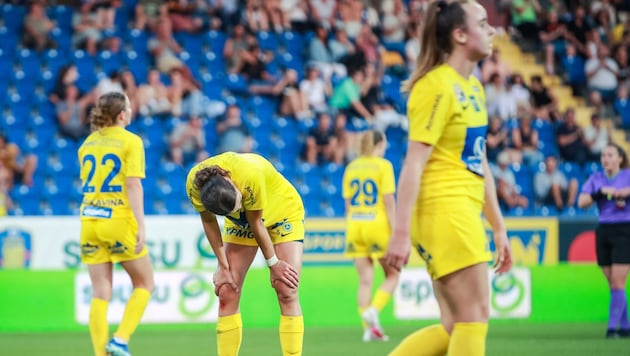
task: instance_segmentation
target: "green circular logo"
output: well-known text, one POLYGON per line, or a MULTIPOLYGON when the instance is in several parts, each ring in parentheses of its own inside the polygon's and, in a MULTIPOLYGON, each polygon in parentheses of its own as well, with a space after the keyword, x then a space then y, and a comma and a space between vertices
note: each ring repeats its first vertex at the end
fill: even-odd
POLYGON ((502 314, 508 313, 514 310, 520 306, 525 296, 525 287, 522 281, 520 281, 513 273, 508 273, 503 275, 495 275, 492 280, 492 289, 491 302, 493 309, 502 314))
POLYGON ((182 315, 192 319, 200 317, 209 311, 213 304, 215 298, 212 284, 207 282, 201 275, 195 274, 191 274, 184 278, 180 284, 181 297, 179 301, 179 308, 182 315))

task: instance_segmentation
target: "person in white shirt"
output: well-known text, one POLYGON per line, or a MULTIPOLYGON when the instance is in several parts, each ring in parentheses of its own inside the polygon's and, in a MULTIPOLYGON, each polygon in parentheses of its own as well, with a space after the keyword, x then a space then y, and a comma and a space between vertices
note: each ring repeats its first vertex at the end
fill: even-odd
POLYGON ((597 48, 597 58, 590 58, 585 65, 586 76, 589 89, 593 91, 597 91, 601 94, 603 101, 614 101, 615 91, 618 85, 618 81, 617 76, 619 72, 619 68, 617 64, 613 59, 609 57, 609 48, 603 44, 599 44, 597 48))
POLYGON ((584 129, 584 140, 587 147, 587 161, 599 162, 603 150, 611 141, 610 133, 608 128, 602 126, 600 115, 596 113, 591 116, 591 125, 584 129))

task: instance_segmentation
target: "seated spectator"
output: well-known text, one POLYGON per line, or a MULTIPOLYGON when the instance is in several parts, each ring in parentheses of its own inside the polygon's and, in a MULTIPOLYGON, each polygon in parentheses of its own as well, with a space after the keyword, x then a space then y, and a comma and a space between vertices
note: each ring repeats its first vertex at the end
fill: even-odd
POLYGON ((174 116, 184 116, 191 117, 196 116, 204 118, 215 118, 221 115, 225 112, 226 104, 222 101, 215 101, 208 98, 203 94, 196 83, 187 78, 181 70, 173 70, 170 75, 171 85, 169 88, 169 99, 171 106, 171 111, 174 116))
POLYGON ((495 163, 499 155, 503 150, 507 148, 508 144, 508 131, 504 124, 504 122, 501 118, 494 116, 490 120, 487 133, 486 142, 486 154, 489 162, 495 163))
POLYGON ((3 179, 4 183, 0 183, 1 184, 5 185, 7 190, 11 190, 14 184, 23 184, 27 186, 32 187, 34 183, 33 180, 33 176, 37 166, 37 156, 30 154, 23 154, 18 146, 14 143, 10 142, 5 134, 0 133, 0 171, 2 171, 3 179))
POLYGON ((166 5, 163 0, 139 0, 135 8, 135 19, 134 28, 141 30, 149 29, 153 32, 160 18, 166 18, 168 15, 166 5))
POLYGON ((499 202, 503 208, 509 210, 518 207, 527 208, 529 204, 528 198, 519 194, 516 185, 516 179, 512 171, 509 166, 510 164, 510 159, 507 152, 501 152, 497 159, 498 167, 494 173, 494 177, 496 181, 497 191, 497 195, 499 202))
POLYGON ((102 77, 98 82, 96 86, 93 90, 92 97, 97 98, 104 94, 111 92, 123 92, 123 86, 121 80, 121 72, 117 70, 113 70, 107 77, 102 77))
POLYGON ((538 75, 531 76, 530 90, 532 99, 532 105, 535 110, 544 110, 550 113, 554 112, 557 107, 557 101, 554 95, 549 91, 547 87, 543 85, 542 77, 538 75))
POLYGON ((601 43, 597 48, 597 57, 589 59, 585 65, 586 76, 589 90, 599 92, 604 102, 612 102, 618 85, 617 75, 619 74, 619 68, 617 64, 613 59, 609 57, 609 50, 607 46, 601 43))
POLYGON ((583 164, 586 160, 586 147, 584 143, 584 138, 582 129, 576 122, 575 111, 571 108, 566 111, 563 123, 558 128, 556 133, 560 156, 563 160, 580 164, 583 164))
POLYGON ((534 165, 541 161, 543 157, 542 153, 539 150, 539 137, 538 132, 532 125, 534 118, 533 112, 525 105, 521 105, 519 108, 518 118, 519 116, 519 126, 513 129, 512 134, 512 144, 514 148, 522 154, 523 160, 524 163, 530 166, 534 165))
POLYGON ((576 49, 578 54, 584 58, 590 57, 589 51, 587 45, 588 36, 592 29, 592 28, 586 15, 586 10, 582 5, 578 5, 575 9, 571 20, 567 25, 567 31, 565 34, 565 39, 573 45, 576 49))
POLYGON ((87 96, 79 99, 79 93, 76 86, 71 85, 66 87, 65 98, 56 105, 56 110, 60 134, 65 137, 77 141, 85 138, 90 132, 86 115, 87 101, 86 102, 87 96))
POLYGON ((358 51, 362 52, 368 64, 379 67, 381 62, 380 49, 379 51, 380 44, 379 39, 374 33, 369 25, 365 24, 361 28, 361 30, 355 40, 356 47, 358 51))
POLYGON ((535 174, 534 181, 534 186, 537 202, 547 206, 552 205, 556 207, 558 211, 562 211, 566 207, 573 207, 576 201, 578 186, 578 181, 574 178, 568 180, 564 173, 558 170, 556 157, 548 156, 545 160, 545 170, 535 174))
POLYGON ((336 0, 309 0, 309 3, 311 11, 310 15, 311 15, 314 21, 321 24, 328 29, 332 28, 335 20, 336 10, 335 12, 336 4, 336 0))
POLYGON ((405 60, 407 64, 407 69, 409 73, 413 72, 416 66, 420 53, 421 48, 420 44, 420 40, 418 35, 418 31, 416 22, 411 22, 407 29, 406 35, 405 50, 405 60))
POLYGON ((407 131, 408 127, 408 121, 406 116, 398 113, 388 100, 386 100, 385 95, 381 87, 382 77, 382 72, 376 70, 375 65, 369 63, 365 68, 365 79, 362 85, 361 103, 369 112, 373 113, 374 119, 372 126, 375 129, 384 133, 389 126, 400 127, 407 131))
POLYGON ((201 30, 204 26, 204 21, 199 17, 195 16, 197 9, 196 1, 190 0, 169 0, 166 5, 167 7, 168 17, 172 25, 172 31, 177 32, 182 32, 195 33, 201 30))
POLYGON ((134 76, 132 72, 128 70, 123 70, 120 74, 120 79, 122 90, 132 102, 131 103, 132 114, 135 116, 138 112, 138 104, 136 99, 137 97, 138 87, 134 76))
POLYGON ((567 44, 565 49, 567 53, 561 58, 562 68, 565 70, 567 83, 571 86, 574 95, 581 94, 586 85, 585 63, 583 58, 577 54, 575 46, 571 44, 567 44))
POLYGON ((192 116, 188 121, 180 124, 174 128, 169 138, 170 144, 170 151, 173 162, 187 168, 192 164, 200 162, 209 156, 205 149, 206 143, 202 120, 196 116, 192 116))
POLYGON ((102 32, 103 28, 92 13, 92 9, 93 3, 89 2, 85 2, 80 6, 79 11, 75 11, 73 15, 73 24, 72 43, 74 48, 84 50, 93 56, 98 52, 99 44, 103 37, 102 32))
POLYGON ((115 21, 115 9, 122 5, 122 0, 86 0, 85 3, 89 4, 93 15, 97 21, 99 27, 104 30, 114 29, 115 21))
POLYGON ((232 28, 231 36, 227 39, 223 48, 223 56, 226 66, 227 73, 239 73, 244 62, 243 54, 248 51, 251 45, 250 36, 243 25, 239 23, 232 28))
POLYGON ((58 74, 53 88, 49 95, 49 99, 51 103, 56 104, 65 99, 66 87, 71 85, 75 85, 79 78, 79 74, 77 68, 74 64, 70 64, 65 66, 60 69, 58 74))
POLYGON ((302 98, 306 101, 305 106, 310 110, 320 113, 328 110, 327 99, 332 93, 332 88, 329 82, 325 81, 320 74, 320 72, 316 66, 310 66, 307 70, 305 78, 300 82, 299 87, 302 98))
POLYGON ((148 74, 147 84, 141 85, 138 89, 138 94, 136 97, 137 104, 141 115, 163 115, 171 113, 171 103, 169 100, 169 90, 165 84, 161 82, 160 72, 156 69, 151 69, 148 74))
POLYGON ((524 38, 534 43, 538 41, 538 29, 537 20, 538 22, 537 14, 542 10, 537 0, 515 0, 511 2, 511 20, 512 24, 524 38))
MULTIPOLYGON (((328 37, 328 30, 322 26, 317 26, 315 30, 315 35, 311 40, 308 46, 306 59, 307 58, 309 64, 313 64, 319 68, 323 75, 325 80, 329 81, 333 73, 340 77, 344 77, 346 74, 346 68, 342 65, 336 62, 338 60, 346 54, 337 53, 335 57, 333 50, 343 51, 349 53, 348 46, 344 43, 338 41, 334 46, 328 37)), ((343 36, 340 40, 344 40, 343 36)))
POLYGON ((484 59, 481 65, 482 83, 490 83, 497 79, 493 79, 495 74, 499 76, 499 79, 503 82, 505 82, 511 73, 509 66, 500 58, 498 49, 494 48, 490 57, 484 59))
POLYGON ((349 77, 345 78, 333 91, 329 104, 331 109, 337 112, 341 111, 345 114, 346 120, 347 144, 348 142, 347 150, 348 158, 352 160, 358 151, 361 133, 370 127, 374 121, 373 114, 365 107, 361 101, 361 89, 365 79, 364 69, 353 69, 349 77))
POLYGON ((620 121, 621 126, 626 129, 630 129, 630 102, 629 98, 628 87, 623 85, 618 88, 617 97, 614 103, 614 108, 616 115, 619 115, 620 121))
POLYGON ((10 180, 9 175, 9 171, 6 167, 5 168, 0 160, 0 217, 7 216, 9 211, 13 210, 13 203, 10 197, 9 192, 9 186, 10 180))
POLYGON ((56 23, 48 18, 45 11, 45 1, 39 0, 32 0, 29 5, 29 10, 24 19, 24 31, 22 41, 23 47, 40 51, 47 49, 55 48, 56 44, 49 36, 51 31, 56 25, 56 23))
POLYGON ((277 2, 271 1, 265 1, 270 17, 273 31, 279 33, 292 28, 299 32, 304 32, 312 30, 314 22, 309 18, 310 14, 309 5, 307 1, 299 0, 282 0, 277 2), (279 6, 275 6, 276 2, 279 6))
POLYGON ((189 79, 193 79, 192 75, 189 68, 185 64, 177 55, 183 51, 183 50, 173 37, 170 21, 166 19, 162 19, 157 23, 155 36, 150 39, 148 43, 148 47, 155 60, 156 67, 164 74, 170 74, 171 71, 176 70, 181 71, 184 76, 189 79))
POLYGON ((600 160, 602 151, 611 141, 611 136, 608 128, 602 126, 601 118, 599 114, 596 113, 591 116, 591 125, 590 125, 584 129, 584 141, 587 151, 586 157, 587 156, 586 160, 592 162, 599 162, 600 160))
POLYGON ((513 91, 514 86, 505 82, 505 80, 498 73, 494 73, 490 76, 490 80, 485 87, 487 101, 486 103, 488 115, 497 116, 504 120, 508 120, 516 117, 517 111, 517 104, 518 104, 516 91, 513 91))
POLYGON ((306 139, 305 156, 307 162, 313 164, 332 162, 339 164, 343 164, 344 154, 344 148, 339 146, 339 140, 335 134, 335 128, 331 118, 328 113, 323 112, 318 115, 317 124, 310 129, 306 139))
POLYGON ((626 85, 630 84, 630 64, 628 54, 629 49, 622 45, 618 45, 613 48, 613 58, 617 64, 619 69, 618 75, 619 85, 626 85))
POLYGON ((230 151, 242 153, 251 152, 253 141, 248 129, 246 125, 242 121, 241 112, 238 106, 234 105, 230 105, 227 109, 224 118, 217 121, 216 129, 218 136, 217 154, 230 151))
POLYGON ((269 15, 264 5, 262 0, 247 0, 244 11, 244 17, 247 28, 254 32, 265 31, 270 31, 270 24, 269 15))
MULTIPOLYGON (((328 41, 328 44, 332 58, 333 62, 339 62, 343 58, 356 52, 356 48, 353 42, 349 38, 346 32, 342 27, 334 28, 334 37, 328 41)), ((336 74, 340 76, 345 76, 345 74, 336 74)), ((339 70, 339 67, 334 69, 339 70)))
POLYGON ((402 0, 387 0, 382 2, 381 8, 382 14, 382 38, 384 43, 401 43, 405 40, 407 24, 409 20, 405 5, 402 0))
POLYGON ((509 78, 509 82, 511 82, 511 90, 518 104, 519 103, 529 103, 531 96, 530 90, 524 82, 523 78, 519 73, 515 73, 509 78))
POLYGON ((545 49, 545 66, 547 74, 555 74, 555 58, 565 53, 566 42, 564 38, 566 31, 565 25, 559 21, 558 15, 555 10, 552 10, 547 13, 547 20, 541 25, 539 35, 540 40, 543 44, 545 49))

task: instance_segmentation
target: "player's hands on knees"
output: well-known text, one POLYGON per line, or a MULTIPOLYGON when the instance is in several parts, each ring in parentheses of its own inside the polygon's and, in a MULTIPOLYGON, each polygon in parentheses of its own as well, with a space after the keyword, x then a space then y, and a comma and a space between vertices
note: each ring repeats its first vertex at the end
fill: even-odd
POLYGON ((234 280, 230 270, 228 269, 222 268, 219 266, 213 275, 213 282, 215 286, 214 291, 215 295, 219 296, 219 292, 221 288, 225 285, 229 285, 236 293, 240 290, 234 280))
POLYGON ((494 240, 496 251, 496 259, 494 265, 495 272, 501 274, 509 271, 513 263, 511 250, 507 236, 507 233, 504 229, 500 231, 494 231, 494 240))
POLYGON ((386 264, 394 268, 399 271, 405 266, 408 262, 410 251, 410 238, 408 233, 394 232, 389 244, 385 258, 384 256, 386 264))
POLYGON ((139 227, 137 235, 137 240, 136 245, 134 250, 135 254, 139 254, 141 252, 145 245, 146 241, 146 235, 144 227, 139 227))
POLYGON ((298 288, 299 282, 299 275, 295 267, 284 261, 280 260, 277 263, 270 267, 270 276, 272 287, 274 284, 274 282, 279 281, 294 289, 298 288))

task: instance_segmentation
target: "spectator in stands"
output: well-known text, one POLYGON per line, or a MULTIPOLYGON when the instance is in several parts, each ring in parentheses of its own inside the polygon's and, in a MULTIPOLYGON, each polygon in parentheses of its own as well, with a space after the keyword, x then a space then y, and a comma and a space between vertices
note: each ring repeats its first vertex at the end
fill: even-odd
POLYGON ((225 103, 221 101, 214 101, 207 98, 201 91, 197 83, 192 81, 184 75, 184 71, 174 70, 170 73, 171 85, 169 88, 169 100, 171 104, 171 111, 174 116, 185 116, 190 117, 197 116, 205 118, 215 118, 225 112, 225 103))
POLYGON ((321 24, 328 29, 332 28, 334 23, 336 14, 335 10, 336 6, 336 0, 309 0, 310 9, 311 11, 310 15, 312 16, 314 21, 321 24))
POLYGON ((114 29, 115 21, 115 9, 122 5, 122 0, 87 0, 83 3, 89 4, 93 15, 96 19, 99 27, 104 30, 109 30, 114 29))
POLYGON ((553 156, 548 156, 545 160, 545 170, 535 174, 534 181, 534 187, 538 203, 545 205, 552 205, 556 207, 558 211, 562 211, 566 207, 573 207, 576 201, 578 186, 578 182, 575 178, 567 179, 566 175, 557 168, 557 159, 553 156))
POLYGON ((45 2, 41 0, 32 0, 29 4, 29 10, 24 19, 24 31, 22 41, 23 46, 26 48, 33 49, 39 51, 56 47, 56 43, 49 37, 51 31, 56 25, 56 23, 48 18, 45 11, 45 2))
POLYGON ((494 74, 498 75, 499 79, 503 82, 507 80, 507 79, 511 73, 509 66, 500 58, 499 51, 496 47, 492 52, 491 56, 483 60, 481 67, 482 79, 481 78, 483 84, 494 82, 494 74))
POLYGON ((157 22, 155 36, 150 39, 148 43, 148 47, 155 60, 156 67, 160 70, 161 73, 168 74, 175 69, 181 70, 186 78, 192 79, 192 74, 185 64, 177 55, 183 51, 183 50, 173 37, 171 25, 170 21, 167 19, 162 19, 157 22))
POLYGON ((542 10, 537 0, 515 0, 511 2, 511 18, 512 24, 524 38, 535 43, 538 39, 538 35, 537 14, 542 10))
POLYGON ((202 18, 196 16, 197 6, 197 2, 193 0, 170 0, 166 2, 168 17, 172 25, 172 31, 177 32, 182 32, 195 33, 201 30, 205 24, 202 18))
POLYGON ((565 25, 559 21, 558 15, 555 10, 552 10, 547 13, 547 18, 540 27, 539 37, 545 49, 545 66, 547 74, 555 74, 555 59, 565 53, 566 42, 564 38, 566 31, 567 31, 565 25))
POLYGON ((244 25, 239 23, 232 28, 231 36, 227 39, 223 49, 223 56, 226 66, 227 73, 239 73, 243 64, 243 54, 249 50, 250 46, 250 39, 244 25))
POLYGON ((530 90, 532 101, 533 108, 536 110, 543 110, 549 113, 551 113, 555 111, 557 107, 557 101, 554 95, 549 91, 547 87, 543 85, 542 77, 538 75, 533 75, 531 78, 530 90))
POLYGON ((603 126, 601 118, 597 112, 591 115, 591 124, 584 129, 584 141, 586 148, 586 160, 592 162, 599 162, 600 160, 602 151, 611 141, 611 136, 608 128, 603 126))
POLYGON ((359 34, 355 40, 356 47, 358 51, 362 52, 365 57, 366 61, 370 64, 380 67, 381 58, 380 53, 380 44, 379 39, 374 33, 369 25, 365 24, 361 27, 359 34))
POLYGON ((97 98, 104 94, 111 92, 123 92, 123 88, 121 80, 121 72, 117 70, 114 70, 107 76, 100 79, 97 84, 92 93, 93 97, 97 98))
POLYGON ((574 95, 579 95, 583 93, 583 89, 587 86, 586 85, 585 62, 583 58, 577 54, 574 44, 566 43, 565 54, 561 60, 562 67, 566 73, 566 78, 567 82, 571 87, 574 95))
POLYGON ((407 131, 408 125, 406 116, 398 113, 386 98, 381 86, 382 78, 382 71, 376 69, 376 65, 370 63, 365 66, 365 79, 361 88, 361 102, 369 112, 373 113, 374 119, 371 127, 378 131, 385 132, 388 127, 400 127, 407 131))
POLYGON ((334 46, 328 37, 328 30, 321 25, 316 27, 315 31, 315 35, 310 42, 308 48, 307 59, 309 63, 318 67, 324 76, 325 80, 330 80, 333 73, 334 73, 342 77, 346 75, 345 67, 335 61, 341 59, 333 56, 333 48, 341 49, 345 49, 346 47, 341 41, 339 46, 334 46))
POLYGON ((340 143, 338 138, 335 134, 335 128, 329 113, 323 112, 318 115, 316 125, 310 129, 306 138, 305 153, 305 158, 308 163, 315 164, 329 162, 333 162, 339 164, 343 164, 344 154, 344 148, 339 146, 340 143))
POLYGON ((616 45, 613 49, 613 57, 619 69, 618 73, 618 77, 619 85, 626 85, 630 84, 630 65, 628 53, 628 48, 621 45, 616 45))
POLYGON ((338 19, 336 27, 343 27, 349 38, 354 39, 359 35, 362 26, 364 22, 362 17, 364 16, 364 5, 362 1, 350 0, 338 0, 337 3, 338 19))
POLYGON ((3 172, 6 187, 9 191, 16 184, 21 184, 32 187, 34 183, 33 178, 37 165, 37 156, 30 154, 23 154, 18 146, 14 143, 10 141, 4 133, 0 133, 0 171, 4 171, 3 172))
POLYGON ((103 37, 102 32, 103 28, 92 13, 92 8, 93 4, 90 2, 84 2, 80 7, 80 11, 75 11, 73 15, 73 24, 72 43, 74 48, 80 49, 84 50, 93 56, 97 54, 99 44, 103 37))
POLYGON ((78 88, 73 85, 66 86, 65 98, 56 105, 56 110, 59 127, 59 131, 62 136, 77 141, 84 139, 89 133, 89 128, 86 113, 88 95, 80 98, 78 88))
POLYGON ((496 162, 499 155, 503 150, 507 148, 509 142, 508 137, 509 137, 509 133, 502 119, 496 116, 492 116, 490 120, 487 133, 486 150, 486 154, 489 161, 493 163, 496 162))
POLYGON ((135 19, 134 28, 136 29, 143 30, 148 29, 152 31, 156 28, 158 21, 168 16, 166 5, 163 0, 139 0, 135 8, 135 19))
POLYGON ((303 119, 310 118, 313 116, 308 104, 299 89, 298 76, 297 72, 293 69, 284 69, 282 78, 273 87, 274 91, 272 93, 280 96, 280 104, 279 111, 280 115, 295 117, 298 119, 303 119))
POLYGON ((247 26, 250 30, 254 32, 263 31, 269 31, 270 27, 269 15, 264 6, 263 2, 260 0, 247 0, 245 7, 244 14, 244 18, 247 26))
POLYGON ((382 39, 385 44, 399 44, 404 42, 406 34, 406 30, 408 23, 408 17, 405 5, 402 0, 386 0, 381 3, 382 19, 382 39))
MULTIPOLYGON (((339 62, 344 58, 355 53, 356 52, 356 48, 353 42, 349 38, 346 31, 342 27, 338 27, 334 29, 334 37, 328 41, 333 62, 339 62)), ((341 66, 342 67, 334 67, 337 71, 341 70, 341 72, 335 74, 339 76, 345 76, 345 67, 341 66)))
POLYGON ((516 179, 514 174, 510 168, 510 159, 507 152, 501 152, 498 156, 497 160, 498 166, 494 173, 495 181, 496 179, 497 195, 498 199, 503 209, 509 210, 518 207, 527 208, 529 204, 529 201, 527 197, 520 195, 516 185, 516 179))
POLYGON ((171 113, 171 103, 169 100, 169 90, 165 84, 161 81, 160 72, 156 69, 151 69, 148 74, 147 83, 142 85, 138 88, 138 93, 136 99, 140 114, 145 115, 163 115, 171 113))
POLYGON ((225 116, 222 120, 217 120, 216 130, 218 135, 218 140, 217 153, 221 153, 230 151, 242 153, 251 152, 253 141, 248 129, 246 125, 242 121, 240 108, 236 105, 229 105, 226 111, 225 116))
POLYGON ((138 111, 138 104, 136 100, 138 89, 135 78, 132 72, 128 70, 123 70, 120 74, 120 80, 123 91, 130 99, 131 106, 132 110, 132 115, 136 115, 138 111))
POLYGON ((351 72, 349 77, 345 78, 334 90, 329 103, 332 110, 344 112, 346 117, 347 147, 347 154, 349 159, 353 159, 358 151, 361 133, 367 129, 374 121, 373 114, 365 107, 361 101, 361 89, 365 79, 365 73, 363 68, 356 68, 351 72))
POLYGON ((597 48, 597 57, 587 60, 585 68, 589 90, 599 92, 604 102, 612 102, 614 99, 615 91, 618 86, 618 82, 617 77, 619 73, 619 68, 617 64, 613 59, 609 57, 609 50, 607 46, 603 44, 599 44, 597 48))
POLYGON ((75 84, 79 78, 79 74, 77 68, 74 64, 70 64, 65 66, 60 69, 58 74, 53 88, 49 95, 49 99, 51 103, 56 104, 65 99, 66 87, 75 84))
POLYGON ((586 11, 582 5, 578 5, 575 9, 572 19, 567 26, 567 32, 565 33, 565 37, 576 49, 580 56, 584 58, 588 58, 589 54, 587 46, 588 36, 592 29, 586 17, 586 11))
POLYGON ((592 35, 599 38, 604 44, 609 44, 612 39, 612 34, 613 26, 610 15, 607 11, 603 10, 599 10, 597 11, 593 11, 594 17, 595 22, 592 35))
POLYGON ((197 116, 191 116, 189 120, 180 124, 174 128, 169 138, 170 144, 170 151, 173 162, 187 168, 192 164, 197 163, 209 157, 207 150, 205 150, 206 146, 205 135, 203 128, 203 121, 197 116))
POLYGON ((583 164, 586 160, 586 147, 584 143, 584 137, 582 128, 576 123, 575 112, 573 108, 568 108, 565 114, 563 123, 558 128, 556 133, 560 156, 563 160, 580 164, 583 164))
POLYGON ((527 105, 520 105, 518 111, 519 125, 512 130, 512 142, 513 148, 520 152, 524 163, 530 166, 534 165, 541 161, 543 157, 542 153, 539 150, 539 135, 537 130, 532 125, 534 118, 533 113, 527 105))
POLYGON ((620 119, 620 123, 622 127, 626 129, 630 129, 630 103, 628 89, 627 85, 623 85, 618 88, 617 97, 614 103, 614 107, 616 115, 618 115, 620 119))
POLYGON ((529 103, 531 98, 531 94, 529 89, 524 82, 522 75, 514 72, 508 80, 511 82, 511 86, 513 94, 516 99, 517 103, 529 103))
POLYGON ((299 89, 302 97, 305 101, 305 108, 318 113, 324 112, 328 110, 327 99, 332 93, 332 88, 330 82, 323 79, 318 68, 312 65, 307 68, 307 72, 305 78, 299 83, 299 89))
POLYGON ((0 217, 8 216, 9 211, 13 210, 13 203, 10 197, 9 192, 9 184, 10 182, 9 171, 6 167, 5 168, 0 160, 0 217))
MULTIPOLYGON (((273 25, 273 30, 278 33, 292 28, 299 32, 304 32, 312 30, 314 23, 312 19, 309 19, 309 5, 307 1, 299 0, 281 0, 279 3, 279 8, 272 12, 270 8, 271 17, 273 25)), ((273 1, 266 1, 266 6, 273 4, 273 1)))
POLYGON ((488 115, 501 117, 504 121, 515 117, 517 113, 517 101, 516 92, 512 91, 513 86, 506 84, 505 77, 501 77, 499 73, 495 72, 490 76, 489 81, 485 86, 486 99, 486 103, 488 115))
POLYGON ((417 24, 415 21, 412 21, 407 28, 406 34, 405 51, 405 60, 407 64, 407 68, 409 72, 413 72, 416 66, 416 62, 420 54, 421 47, 420 42, 420 36, 417 35, 418 31, 417 24))

